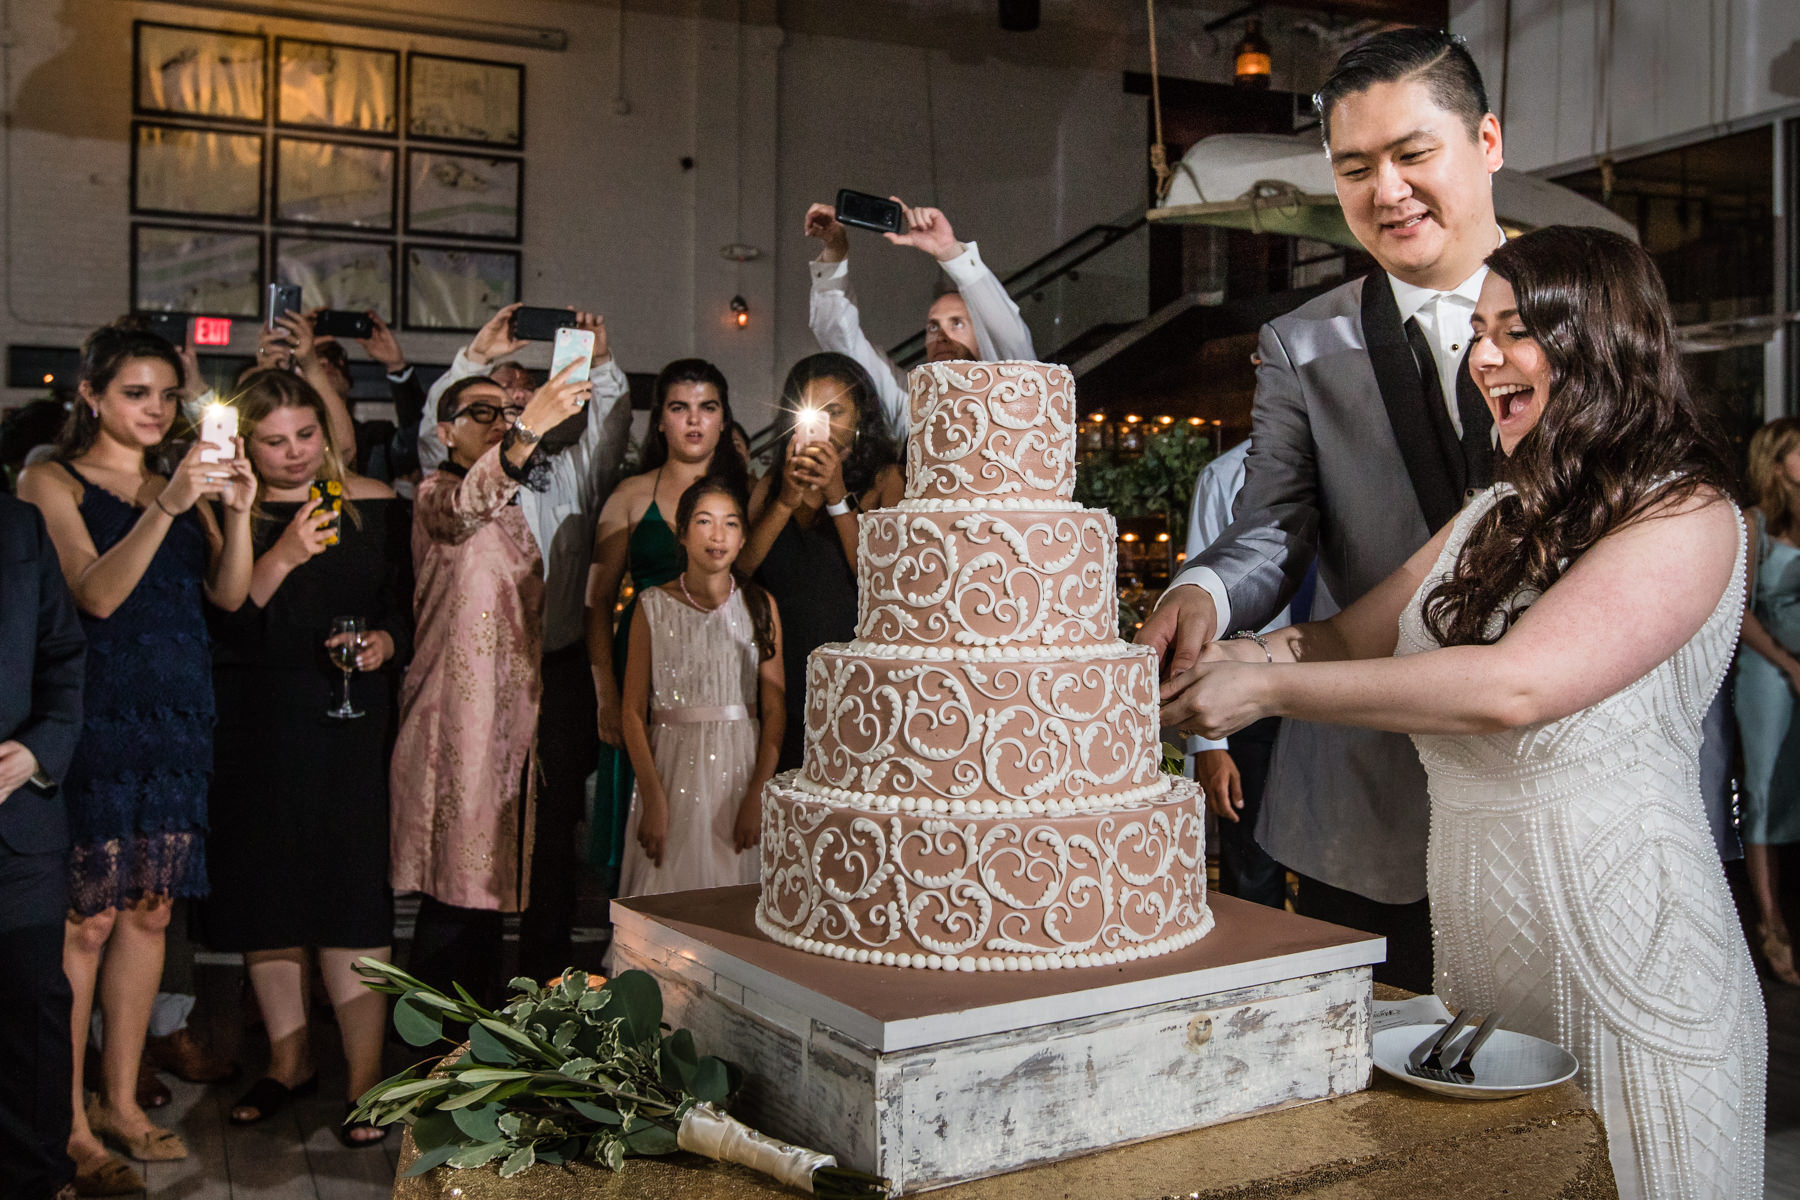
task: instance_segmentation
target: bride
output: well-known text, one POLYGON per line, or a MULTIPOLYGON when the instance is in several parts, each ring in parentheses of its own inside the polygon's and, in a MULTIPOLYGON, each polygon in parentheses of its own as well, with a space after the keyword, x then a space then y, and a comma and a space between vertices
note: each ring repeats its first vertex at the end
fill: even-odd
POLYGON ((1553 227, 1510 240, 1493 253, 1476 311, 1469 367, 1493 414, 1507 462, 1501 478, 1389 579, 1333 619, 1210 646, 1202 662, 1165 685, 1164 723, 1215 738, 1274 715, 1411 733, 1429 778, 1432 809, 1428 861, 1437 991, 1451 1007, 1502 1013, 1502 1026, 1563 1044, 1581 1060, 1581 1083, 1600 1108, 1622 1197, 1760 1197, 1767 1032, 1760 989, 1704 815, 1697 779, 1701 720, 1730 662, 1744 601, 1744 528, 1726 494, 1728 469, 1717 435, 1684 384, 1666 296, 1650 257, 1629 241, 1601 230, 1553 227))

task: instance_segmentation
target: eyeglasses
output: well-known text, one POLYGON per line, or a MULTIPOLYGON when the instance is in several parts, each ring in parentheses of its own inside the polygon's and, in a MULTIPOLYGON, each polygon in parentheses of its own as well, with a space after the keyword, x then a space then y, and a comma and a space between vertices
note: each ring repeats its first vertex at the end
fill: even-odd
POLYGON ((501 407, 481 402, 474 402, 457 412, 451 417, 452 422, 462 417, 466 416, 476 423, 484 426, 493 424, 496 419, 504 414, 510 421, 516 421, 522 414, 524 410, 523 406, 510 405, 501 407))

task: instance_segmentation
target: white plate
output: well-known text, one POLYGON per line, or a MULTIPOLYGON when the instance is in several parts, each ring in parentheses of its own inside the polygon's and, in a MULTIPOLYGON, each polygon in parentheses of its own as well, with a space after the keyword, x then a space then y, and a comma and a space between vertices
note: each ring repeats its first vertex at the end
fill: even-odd
MULTIPOLYGON (((1392 1027, 1373 1034, 1373 1057, 1380 1070, 1399 1080, 1437 1094, 1464 1099, 1505 1099, 1569 1081, 1578 1071, 1577 1059, 1563 1047, 1534 1037, 1497 1028, 1470 1063, 1476 1077, 1473 1083, 1448 1083, 1408 1075, 1406 1068, 1408 1056, 1429 1036, 1441 1031, 1442 1025, 1424 1024, 1392 1027)), ((1458 1049, 1472 1034, 1472 1027, 1457 1034, 1458 1049)))

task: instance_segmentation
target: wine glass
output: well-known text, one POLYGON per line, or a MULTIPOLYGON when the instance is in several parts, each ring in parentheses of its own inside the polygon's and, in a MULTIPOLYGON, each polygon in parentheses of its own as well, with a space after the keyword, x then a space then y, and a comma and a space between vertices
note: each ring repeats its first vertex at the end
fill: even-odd
POLYGON ((350 693, 351 676, 356 672, 358 654, 366 645, 367 633, 365 619, 355 616, 338 616, 331 621, 331 636, 349 635, 345 640, 328 647, 329 657, 343 674, 343 696, 341 704, 325 713, 329 717, 339 719, 363 718, 364 712, 353 705, 350 693))

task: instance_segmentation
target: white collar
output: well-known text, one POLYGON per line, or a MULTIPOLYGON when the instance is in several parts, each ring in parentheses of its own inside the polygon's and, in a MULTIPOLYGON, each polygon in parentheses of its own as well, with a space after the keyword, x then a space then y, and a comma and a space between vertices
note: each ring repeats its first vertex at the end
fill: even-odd
POLYGON ((1391 274, 1387 276, 1392 288, 1402 323, 1414 317, 1424 307, 1442 297, 1456 297, 1472 312, 1489 268, 1484 264, 1453 290, 1445 291, 1412 285, 1391 274))
MULTIPOLYGON (((1448 291, 1419 287, 1386 273, 1396 300, 1402 323, 1414 317, 1425 305, 1443 297, 1455 297, 1465 302, 1467 308, 1472 311, 1479 297, 1480 290, 1488 272, 1485 262, 1458 286, 1448 291)), ((1497 226, 1497 246, 1507 240, 1504 229, 1497 226)))

